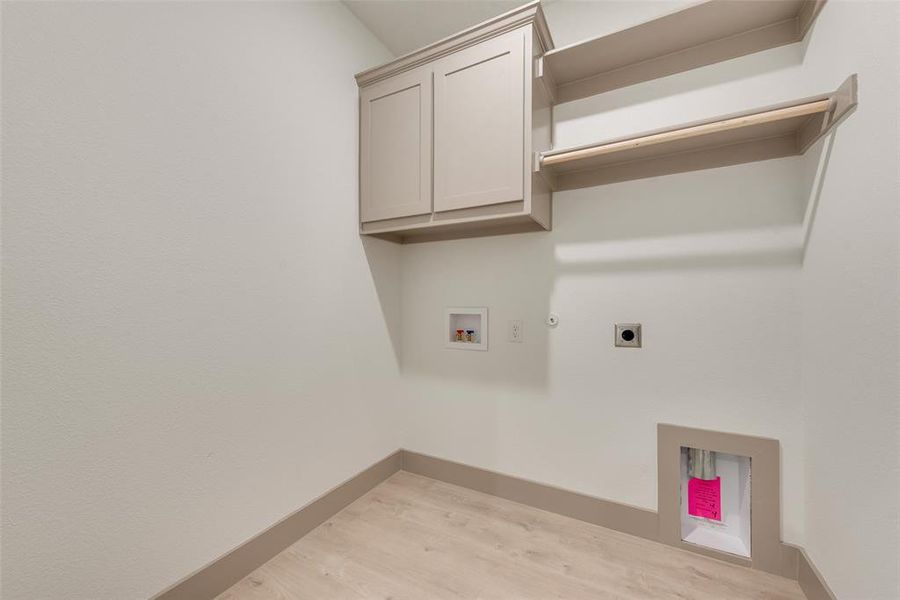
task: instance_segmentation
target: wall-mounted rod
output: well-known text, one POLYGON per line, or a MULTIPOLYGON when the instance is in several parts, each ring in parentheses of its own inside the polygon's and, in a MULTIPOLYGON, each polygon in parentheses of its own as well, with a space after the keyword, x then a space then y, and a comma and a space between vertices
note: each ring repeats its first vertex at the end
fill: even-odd
POLYGON ((822 100, 752 114, 674 130, 569 151, 542 157, 541 164, 547 166, 601 156, 607 154, 670 142, 773 122, 832 111, 833 99, 827 98, 822 100))

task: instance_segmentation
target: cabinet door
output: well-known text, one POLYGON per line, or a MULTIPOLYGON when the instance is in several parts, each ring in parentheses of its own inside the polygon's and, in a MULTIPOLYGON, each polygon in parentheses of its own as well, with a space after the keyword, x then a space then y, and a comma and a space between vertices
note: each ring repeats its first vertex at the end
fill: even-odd
POLYGON ((360 219, 364 222, 431 213, 432 84, 430 68, 422 67, 362 89, 360 95, 360 219))
POLYGON ((435 97, 434 198, 435 211, 441 211, 523 200, 524 172, 524 33, 519 30, 510 32, 455 53, 438 61, 434 68, 435 97))

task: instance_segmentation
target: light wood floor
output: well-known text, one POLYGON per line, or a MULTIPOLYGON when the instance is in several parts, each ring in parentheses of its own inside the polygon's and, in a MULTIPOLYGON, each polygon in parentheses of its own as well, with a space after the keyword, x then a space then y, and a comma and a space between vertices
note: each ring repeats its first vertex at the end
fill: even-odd
POLYGON ((494 599, 708 599, 713 600, 772 599, 799 600, 805 598, 795 581, 739 567, 558 515, 400 471, 219 596, 219 600, 306 599, 349 599, 420 600, 449 598, 494 599))

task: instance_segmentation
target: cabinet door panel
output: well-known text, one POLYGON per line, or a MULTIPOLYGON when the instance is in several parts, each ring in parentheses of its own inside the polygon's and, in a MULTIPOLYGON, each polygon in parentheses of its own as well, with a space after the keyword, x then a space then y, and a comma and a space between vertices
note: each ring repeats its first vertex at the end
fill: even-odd
POLYGON ((432 209, 431 198, 431 158, 432 138, 431 134, 432 86, 430 68, 420 68, 362 89, 360 99, 360 219, 364 222, 430 213, 432 209))
POLYGON ((523 145, 524 141, 524 34, 520 30, 510 32, 458 52, 438 61, 434 68, 434 114, 435 118, 434 177, 434 205, 436 211, 449 210, 522 200, 524 175, 523 145))

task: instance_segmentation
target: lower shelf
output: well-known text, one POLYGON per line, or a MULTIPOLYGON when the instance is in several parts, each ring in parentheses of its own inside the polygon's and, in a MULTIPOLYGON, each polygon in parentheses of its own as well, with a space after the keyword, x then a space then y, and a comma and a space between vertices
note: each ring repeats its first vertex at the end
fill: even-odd
POLYGON ((553 190, 564 190, 681 172, 697 170, 802 154, 846 115, 857 103, 857 76, 852 74, 835 92, 726 116, 584 146, 545 152, 540 155, 539 170, 553 190))

